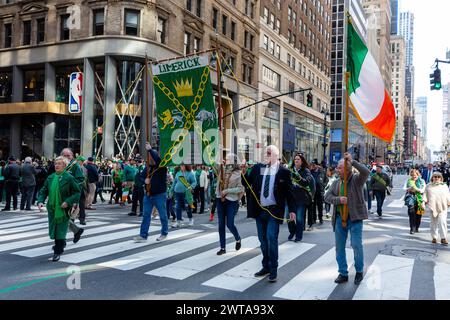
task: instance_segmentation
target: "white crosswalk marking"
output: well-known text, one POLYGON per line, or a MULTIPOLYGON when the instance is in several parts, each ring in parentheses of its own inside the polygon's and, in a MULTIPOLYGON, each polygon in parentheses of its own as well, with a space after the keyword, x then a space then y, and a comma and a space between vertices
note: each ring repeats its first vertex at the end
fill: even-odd
POLYGON ((21 239, 48 234, 48 230, 46 227, 45 229, 29 231, 30 232, 13 233, 15 234, 4 235, 0 236, 0 242, 10 241, 12 240, 21 239))
POLYGON ((39 218, 39 216, 23 216, 25 217, 12 218, 8 218, 0 220, 0 226, 4 224, 16 222, 28 220, 35 219, 39 218))
MULTIPOLYGON (((274 297, 295 300, 326 300, 336 287, 337 285, 334 281, 338 274, 337 270, 336 255, 335 247, 323 255, 308 267, 291 280, 284 286, 274 294, 274 297)), ((346 253, 348 264, 350 269, 354 262, 353 249, 346 249, 346 253)))
POLYGON ((450 286, 449 288, 450 280, 450 264, 443 263, 437 262, 434 269, 434 275, 435 297, 436 300, 450 300, 450 286))
MULTIPOLYGON (((45 237, 42 237, 30 239, 0 244, 0 252, 23 248, 26 247, 35 246, 48 243, 53 242, 48 236, 43 236, 45 237)), ((89 227, 98 226, 106 224, 106 222, 93 222, 89 224, 89 227)), ((89 230, 91 229, 86 229, 85 232, 89 231, 92 235, 95 231, 95 229, 89 230)), ((67 234, 73 236, 67 238, 68 240, 74 237, 72 233, 67 234)))
POLYGON ((368 269, 365 278, 358 288, 352 300, 405 300, 409 299, 410 286, 414 262, 414 259, 400 257, 390 256, 379 254, 375 259, 368 269))
POLYGON ((246 238, 242 239, 242 248, 238 251, 234 251, 235 242, 228 244, 226 248, 227 252, 226 254, 219 256, 216 253, 219 249, 213 249, 202 253, 153 270, 147 272, 144 274, 175 279, 183 280, 198 273, 249 251, 256 248, 260 245, 258 238, 254 236, 246 238))
MULTIPOLYGON (((134 227, 136 226, 129 224, 118 224, 116 225, 106 226, 102 228, 97 228, 104 232, 113 231, 121 229, 129 228, 133 227, 133 230, 126 230, 118 232, 92 237, 84 238, 89 235, 88 229, 84 234, 82 240, 76 244, 69 242, 66 247, 64 251, 66 252, 72 249, 77 249, 91 245, 98 244, 135 235, 139 234, 139 230, 134 227)), ((35 257, 45 255, 51 253, 51 250, 48 246, 36 248, 11 253, 13 254, 28 257, 35 257)), ((148 232, 153 232, 158 230, 159 228, 151 226, 148 232)))
MULTIPOLYGON (((132 240, 127 241, 110 245, 98 247, 88 250, 80 252, 70 254, 62 256, 60 261, 71 263, 78 263, 102 257, 126 251, 139 248, 150 245, 156 243, 156 238, 149 238, 148 242, 140 243, 136 243, 132 240)), ((186 229, 184 230, 178 230, 170 233, 170 237, 173 239, 180 237, 192 235, 203 231, 199 230, 190 230, 186 229)))
MULTIPOLYGON (((254 273, 260 270, 261 268, 262 255, 261 254, 244 263, 221 274, 203 283, 203 285, 241 292, 252 286, 263 279, 261 278, 254 277, 254 273)), ((312 244, 287 242, 279 246, 279 262, 278 268, 282 267, 302 254, 315 246, 312 244)))
POLYGON ((0 230, 0 235, 2 236, 4 235, 16 233, 30 231, 30 230, 34 230, 46 228, 48 227, 48 222, 44 222, 44 223, 35 224, 22 227, 16 227, 8 229, 2 230, 0 230))
MULTIPOLYGON (((120 258, 102 263, 98 266, 113 268, 126 271, 138 268, 145 265, 149 264, 198 248, 211 244, 217 239, 217 234, 213 233, 208 233, 208 234, 167 245, 120 258)), ((230 237, 230 233, 225 236, 230 237)))
POLYGON ((40 223, 48 221, 48 218, 46 217, 44 218, 40 218, 36 219, 34 218, 30 219, 26 219, 29 221, 21 221, 12 223, 8 223, 0 225, 0 229, 12 228, 13 227, 22 226, 40 223))

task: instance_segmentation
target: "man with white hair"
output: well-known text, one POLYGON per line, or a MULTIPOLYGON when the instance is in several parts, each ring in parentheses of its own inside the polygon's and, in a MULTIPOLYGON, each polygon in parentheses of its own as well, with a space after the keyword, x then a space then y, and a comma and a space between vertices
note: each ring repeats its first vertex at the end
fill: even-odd
POLYGON ((36 181, 35 176, 37 172, 32 162, 32 157, 26 157, 24 163, 20 168, 20 175, 22 179, 21 186, 22 195, 21 197, 20 210, 31 211, 31 205, 34 192, 34 189, 36 185, 36 181))
POLYGON ((258 164, 253 167, 251 172, 248 177, 248 182, 253 190, 248 200, 248 217, 256 219, 258 236, 263 257, 262 264, 262 268, 259 272, 255 273, 255 277, 261 277, 269 275, 269 282, 277 282, 278 254, 278 241, 279 227, 283 222, 286 202, 290 213, 290 220, 296 220, 295 214, 296 210, 293 194, 293 188, 290 171, 281 165, 279 159, 279 149, 275 146, 271 145, 266 148, 266 164, 258 164))
POLYGON ((354 255, 356 274, 354 282, 358 286, 363 279, 364 262, 362 236, 363 226, 363 220, 368 219, 368 213, 364 198, 363 191, 364 186, 369 176, 370 172, 366 166, 353 160, 351 154, 345 153, 344 158, 340 161, 336 170, 338 172, 340 179, 336 179, 325 194, 325 201, 334 205, 332 220, 333 229, 335 233, 336 253, 336 257, 339 275, 334 282, 340 284, 348 281, 348 267, 346 257, 346 243, 349 231, 351 235, 351 245, 354 251, 354 255), (345 168, 347 172, 347 196, 344 196, 344 178, 345 168), (353 173, 352 167, 356 169, 358 173, 353 173), (344 210, 345 203, 347 206, 347 214, 344 210), (345 158, 347 161, 347 166, 345 163, 345 158))

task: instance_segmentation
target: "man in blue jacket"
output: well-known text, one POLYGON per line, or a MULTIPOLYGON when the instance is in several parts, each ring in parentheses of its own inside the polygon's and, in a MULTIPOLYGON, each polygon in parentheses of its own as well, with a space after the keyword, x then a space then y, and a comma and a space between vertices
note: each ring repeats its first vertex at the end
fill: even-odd
POLYGON ((143 217, 140 230, 140 235, 133 238, 135 242, 144 242, 148 239, 148 234, 151 221, 151 215, 154 206, 158 210, 161 222, 161 235, 155 240, 162 241, 166 239, 168 234, 168 220, 166 207, 167 195, 167 167, 160 167, 161 159, 157 152, 153 150, 149 142, 146 143, 146 148, 148 152, 149 163, 141 173, 141 181, 144 185, 144 204, 143 217))

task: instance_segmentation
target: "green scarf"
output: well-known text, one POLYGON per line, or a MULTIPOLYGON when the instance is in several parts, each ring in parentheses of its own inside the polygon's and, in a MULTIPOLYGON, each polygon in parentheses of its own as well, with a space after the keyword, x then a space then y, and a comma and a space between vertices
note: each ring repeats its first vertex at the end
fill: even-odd
MULTIPOLYGON (((425 207, 423 199, 423 195, 419 192, 415 192, 415 197, 417 201, 418 207, 417 215, 422 215, 425 211, 425 207)), ((419 177, 415 182, 414 180, 410 178, 408 181, 408 188, 413 188, 415 187, 416 189, 421 188, 422 184, 421 180, 419 177)))
POLYGON ((59 180, 63 173, 57 174, 59 173, 55 173, 55 175, 52 181, 50 188, 48 206, 49 209, 54 212, 54 220, 56 224, 62 223, 64 219, 65 215, 65 211, 61 208, 62 202, 60 191, 60 189, 59 180))

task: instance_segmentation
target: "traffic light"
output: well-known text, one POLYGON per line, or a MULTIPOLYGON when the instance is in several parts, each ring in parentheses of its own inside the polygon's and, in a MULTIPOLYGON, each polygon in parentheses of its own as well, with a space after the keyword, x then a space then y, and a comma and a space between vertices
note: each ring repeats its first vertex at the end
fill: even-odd
POLYGON ((430 74, 430 85, 431 85, 430 89, 433 90, 440 90, 442 86, 441 83, 441 70, 438 68, 436 68, 433 74, 430 74))
POLYGON ((307 107, 312 107, 313 105, 313 97, 311 93, 309 92, 307 95, 307 107))

